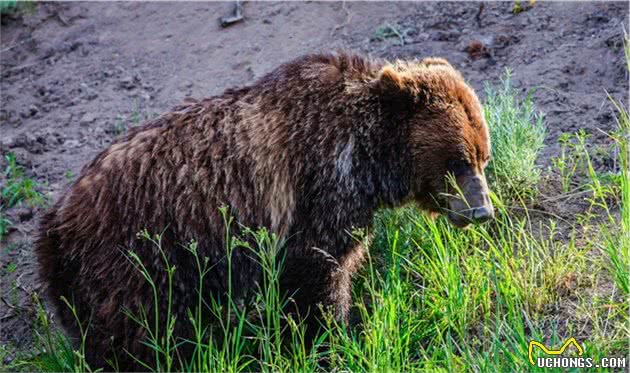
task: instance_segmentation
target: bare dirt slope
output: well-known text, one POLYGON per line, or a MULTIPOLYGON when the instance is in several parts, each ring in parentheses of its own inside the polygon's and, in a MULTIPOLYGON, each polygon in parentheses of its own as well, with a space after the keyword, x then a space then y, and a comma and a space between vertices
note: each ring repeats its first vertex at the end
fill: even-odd
MULTIPOLYGON (((616 126, 606 92, 627 103, 628 81, 622 55, 623 28, 628 29, 628 3, 537 3, 533 9, 512 15, 512 3, 486 3, 479 17, 479 4, 463 3, 245 3, 245 21, 222 30, 216 19, 231 12, 233 3, 71 3, 39 4, 33 11, 2 17, 0 56, 1 71, 0 154, 11 152, 52 202, 85 163, 129 127, 168 109, 190 95, 197 97, 214 95, 229 87, 248 84, 281 63, 305 53, 345 48, 385 58, 439 56, 448 58, 481 94, 485 83, 497 85, 506 68, 512 68, 514 85, 525 92, 534 88, 537 107, 546 114, 549 136, 540 163, 546 165, 558 150, 556 141, 559 134, 583 128, 593 135, 593 144, 607 144, 607 137, 599 130, 608 131, 616 126)), ((40 287, 31 245, 40 208, 15 207, 5 212, 14 223, 12 231, 0 244, 0 344, 25 348, 31 339, 34 314, 32 294, 40 287)), ((598 167, 610 167, 608 160, 602 158, 598 167)), ((0 185, 7 179, 0 176, 0 185)))

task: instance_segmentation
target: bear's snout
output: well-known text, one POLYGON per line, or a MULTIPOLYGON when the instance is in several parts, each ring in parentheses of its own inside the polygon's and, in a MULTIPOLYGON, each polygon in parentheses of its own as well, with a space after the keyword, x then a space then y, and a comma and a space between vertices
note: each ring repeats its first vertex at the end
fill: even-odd
POLYGON ((471 224, 480 224, 485 222, 494 218, 494 209, 489 196, 489 191, 484 174, 474 174, 458 178, 457 183, 460 190, 458 195, 453 195, 449 200, 448 218, 451 223, 458 227, 465 227, 471 224))
POLYGON ((485 222, 493 218, 494 216, 493 206, 482 206, 482 207, 476 208, 472 210, 471 217, 471 221, 476 224, 484 223, 485 222))

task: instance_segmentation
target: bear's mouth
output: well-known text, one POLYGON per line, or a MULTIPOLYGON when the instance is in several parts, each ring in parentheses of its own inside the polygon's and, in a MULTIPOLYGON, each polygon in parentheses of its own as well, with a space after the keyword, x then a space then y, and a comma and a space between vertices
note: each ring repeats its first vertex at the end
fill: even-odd
POLYGON ((463 214, 458 212, 452 211, 448 211, 446 215, 450 223, 454 226, 458 228, 467 228, 472 222, 472 220, 471 220, 463 214))
POLYGON ((450 223, 459 228, 465 228, 471 224, 481 224, 485 222, 494 218, 494 213, 492 205, 483 205, 483 206, 458 210, 448 210, 447 217, 450 223))
POLYGON ((471 224, 481 224, 494 218, 494 209, 490 199, 490 194, 483 174, 470 172, 467 174, 457 179, 457 186, 456 193, 449 193, 445 195, 448 207, 446 216, 455 227, 464 228, 471 224))

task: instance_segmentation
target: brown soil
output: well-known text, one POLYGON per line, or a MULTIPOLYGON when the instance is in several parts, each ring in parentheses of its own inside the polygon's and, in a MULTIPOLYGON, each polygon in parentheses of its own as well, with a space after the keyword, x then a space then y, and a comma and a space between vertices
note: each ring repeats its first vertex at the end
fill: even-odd
MULTIPOLYGON (((218 18, 231 12, 233 3, 69 3, 39 4, 33 9, 2 17, 0 56, 1 76, 0 153, 13 152, 30 177, 34 178, 50 201, 54 200, 83 165, 127 128, 168 109, 190 95, 197 97, 214 95, 229 87, 248 84, 281 63, 305 53, 345 48, 385 58, 443 56, 458 68, 483 97, 484 84, 497 85, 506 68, 512 69, 514 85, 525 94, 533 88, 536 107, 546 114, 549 138, 539 161, 545 168, 558 151, 557 138, 562 133, 583 129, 592 135, 591 146, 606 145, 610 142, 604 132, 612 130, 616 124, 607 93, 623 102, 628 102, 628 78, 623 58, 623 28, 628 29, 628 3, 537 3, 533 8, 518 14, 511 13, 513 3, 486 3, 479 17, 479 3, 306 3, 245 3, 245 20, 224 29, 219 26, 218 18), (382 28, 388 24, 394 26, 400 36, 382 28)), ((41 208, 16 207, 5 212, 14 223, 12 232, 0 243, 0 344, 26 348, 32 340, 32 328, 35 312, 31 294, 39 288, 36 265, 32 252, 32 240, 41 208), (10 262, 18 267, 11 272, 10 262)), ((562 200, 549 207, 562 216, 576 213, 572 200, 562 200)), ((597 160, 597 167, 605 169, 613 166, 605 155, 597 160)), ((2 174, 0 184, 7 181, 2 174)))

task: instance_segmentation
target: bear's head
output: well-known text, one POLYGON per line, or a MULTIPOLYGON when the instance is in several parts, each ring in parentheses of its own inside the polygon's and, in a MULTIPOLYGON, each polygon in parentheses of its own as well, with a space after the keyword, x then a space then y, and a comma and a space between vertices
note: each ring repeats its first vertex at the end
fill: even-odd
POLYGON ((405 147, 411 160, 411 197, 421 208, 434 214, 444 213, 455 226, 464 227, 471 223, 480 223, 491 219, 494 213, 484 172, 489 160, 491 148, 488 128, 485 122, 481 105, 475 93, 465 82, 461 75, 445 59, 429 58, 421 61, 387 64, 382 67, 375 82, 381 95, 398 114, 395 120, 403 123, 393 123, 405 129, 405 147))

